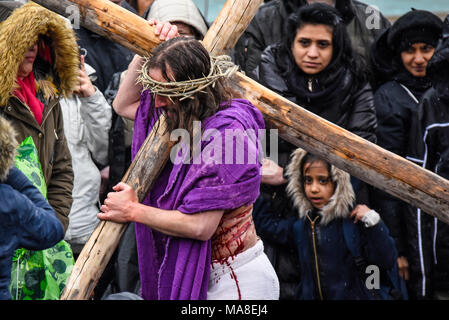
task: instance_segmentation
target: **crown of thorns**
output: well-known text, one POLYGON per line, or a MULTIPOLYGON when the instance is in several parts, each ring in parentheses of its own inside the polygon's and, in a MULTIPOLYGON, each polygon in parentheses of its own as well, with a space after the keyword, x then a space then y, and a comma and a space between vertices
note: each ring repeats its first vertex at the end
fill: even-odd
POLYGON ((156 81, 150 77, 147 71, 150 57, 147 58, 140 71, 137 81, 142 85, 144 90, 149 90, 154 94, 171 98, 176 98, 181 97, 179 100, 181 101, 188 98, 193 99, 193 95, 198 92, 204 92, 203 89, 211 85, 214 87, 217 80, 221 78, 229 78, 238 70, 238 66, 234 64, 229 56, 223 55, 215 57, 210 55, 211 67, 208 75, 197 79, 190 79, 185 81, 173 82, 160 82, 156 81))

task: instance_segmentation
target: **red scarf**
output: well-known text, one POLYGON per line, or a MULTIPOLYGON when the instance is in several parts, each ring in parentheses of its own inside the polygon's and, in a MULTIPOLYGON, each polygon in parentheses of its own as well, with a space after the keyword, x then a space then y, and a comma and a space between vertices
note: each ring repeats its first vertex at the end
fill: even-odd
POLYGON ((35 95, 35 79, 32 71, 28 76, 22 80, 17 76, 17 81, 20 86, 20 88, 14 91, 14 95, 16 96, 24 103, 30 108, 34 115, 37 122, 40 125, 42 121, 44 106, 37 98, 35 95))

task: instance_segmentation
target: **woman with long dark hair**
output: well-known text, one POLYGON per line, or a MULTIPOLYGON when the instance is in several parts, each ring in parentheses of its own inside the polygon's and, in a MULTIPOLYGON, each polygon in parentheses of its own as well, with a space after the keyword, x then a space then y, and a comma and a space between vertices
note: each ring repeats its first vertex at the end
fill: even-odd
POLYGON ((281 44, 269 47, 264 51, 258 72, 259 82, 306 109, 370 141, 375 141, 374 131, 376 120, 372 100, 372 94, 362 58, 354 52, 349 37, 342 19, 336 9, 321 3, 317 3, 300 8, 298 12, 289 18, 286 37, 281 44))

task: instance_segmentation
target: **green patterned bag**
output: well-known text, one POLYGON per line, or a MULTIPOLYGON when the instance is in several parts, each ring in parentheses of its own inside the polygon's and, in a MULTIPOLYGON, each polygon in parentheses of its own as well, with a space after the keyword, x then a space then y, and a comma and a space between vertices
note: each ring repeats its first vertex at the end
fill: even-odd
POLYGON ((17 154, 15 160, 15 164, 17 168, 25 174, 34 185, 34 186, 38 188, 45 198, 47 199, 47 189, 40 162, 38 156, 37 150, 35 146, 34 142, 31 136, 29 136, 21 143, 17 150, 17 154))
MULTIPOLYGON (((28 250, 23 248, 16 250, 13 260, 10 288, 12 299, 17 300, 55 300, 59 299, 74 265, 73 253, 69 244, 63 240, 51 248, 39 251, 28 250)), ((35 145, 31 136, 24 140, 17 150, 16 163, 16 167, 24 173, 42 193, 47 199, 47 189, 35 145)))

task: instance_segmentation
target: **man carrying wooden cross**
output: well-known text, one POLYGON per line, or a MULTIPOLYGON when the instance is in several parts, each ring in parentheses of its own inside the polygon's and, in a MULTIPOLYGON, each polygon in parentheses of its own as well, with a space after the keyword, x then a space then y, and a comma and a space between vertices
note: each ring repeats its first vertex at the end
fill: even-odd
POLYGON ((155 30, 162 40, 169 39, 155 49, 151 58, 142 65, 142 59, 134 59, 114 102, 114 107, 119 115, 135 120, 132 154, 133 159, 158 118, 166 111, 168 131, 183 129, 189 139, 183 138, 178 145, 182 147, 166 165, 142 204, 138 203, 136 192, 128 184, 120 183, 114 187, 115 193, 109 193, 98 217, 104 220, 110 220, 121 223, 136 222, 136 230, 142 297, 146 299, 279 299, 279 283, 274 270, 264 252, 262 242, 257 236, 252 219, 252 206, 258 195, 261 180, 257 141, 259 130, 264 129, 264 122, 261 112, 247 100, 232 99, 225 85, 225 77, 230 75, 236 68, 226 68, 223 57, 212 57, 200 42, 188 37, 172 37, 177 35, 177 29, 169 24, 158 23, 155 30), (144 89, 140 95, 139 86, 135 86, 137 74, 141 68, 139 80, 144 89), (198 140, 196 135, 199 131, 201 136, 198 140), (247 139, 238 139, 245 134, 247 139), (243 157, 238 153, 243 150, 243 157))

